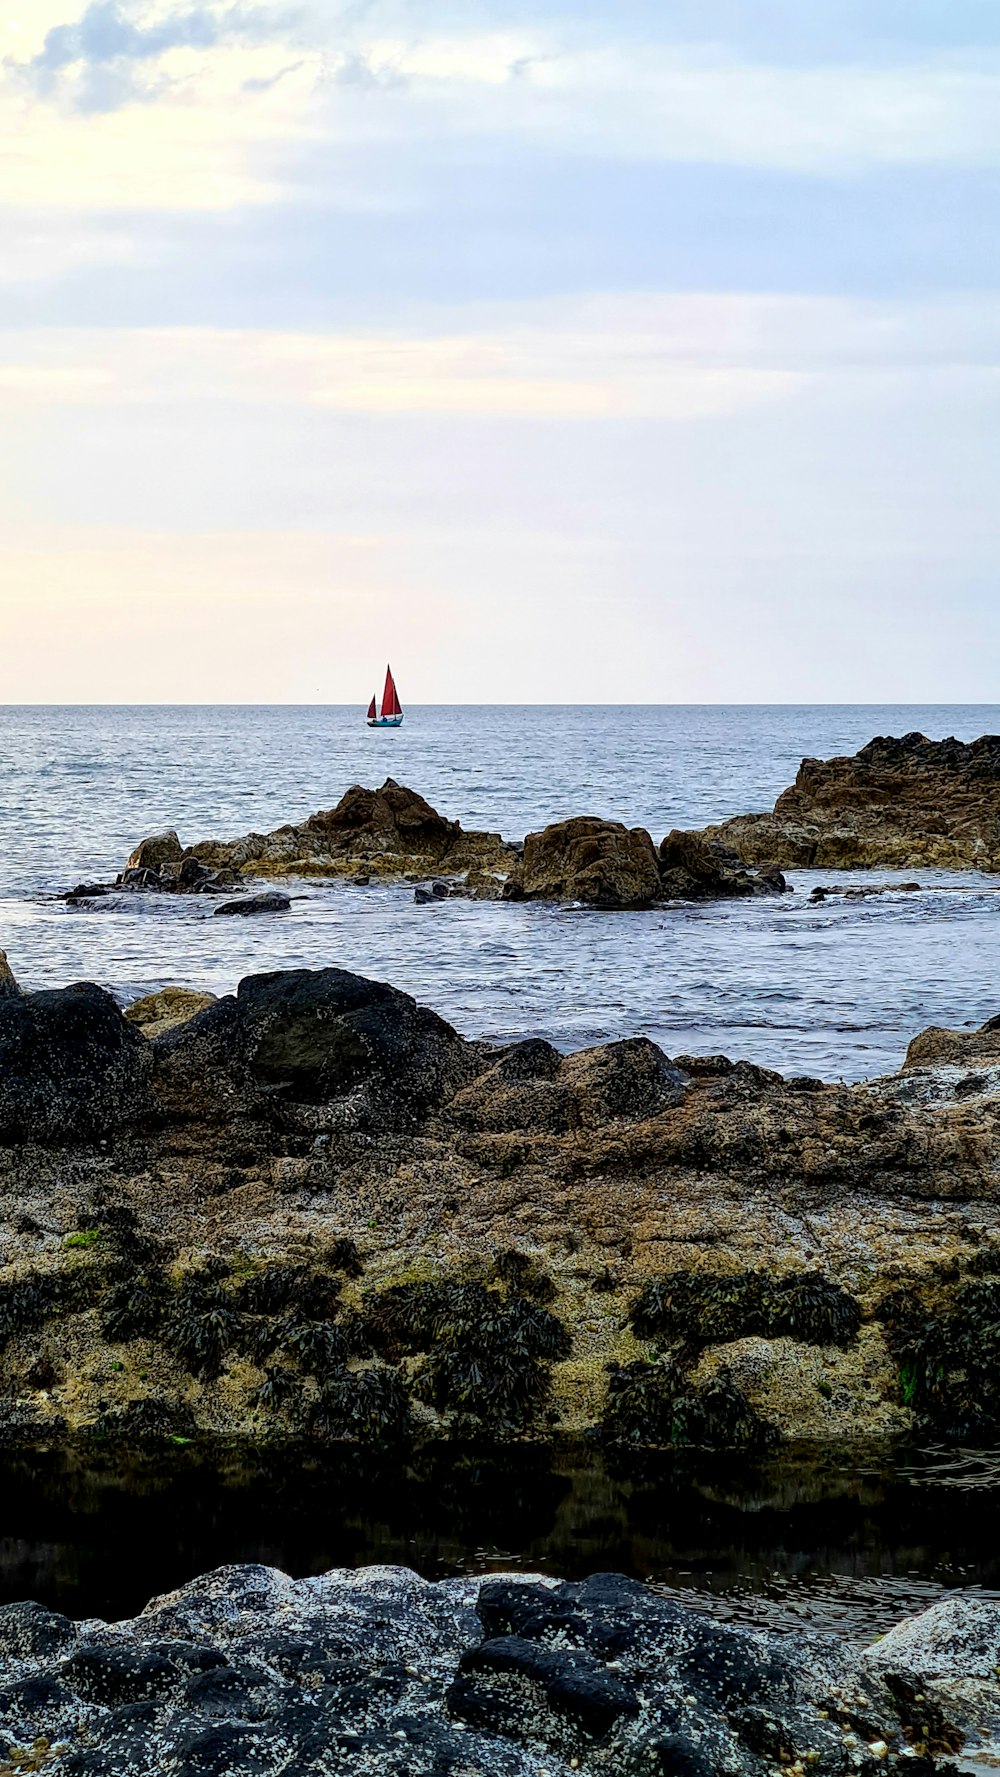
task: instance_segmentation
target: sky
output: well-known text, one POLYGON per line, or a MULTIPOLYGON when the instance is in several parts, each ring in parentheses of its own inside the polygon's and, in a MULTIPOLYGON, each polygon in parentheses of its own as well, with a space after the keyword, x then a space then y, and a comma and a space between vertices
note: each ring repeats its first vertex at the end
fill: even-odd
POLYGON ((992 0, 265 0, 6 0, 0 27, 0 702, 366 702, 388 656, 407 702, 996 702, 1000 676, 1000 10, 992 0))

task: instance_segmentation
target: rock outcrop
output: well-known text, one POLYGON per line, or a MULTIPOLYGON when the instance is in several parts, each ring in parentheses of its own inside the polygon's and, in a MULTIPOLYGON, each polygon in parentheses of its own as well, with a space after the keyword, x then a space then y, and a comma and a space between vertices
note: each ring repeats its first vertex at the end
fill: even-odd
POLYGON ((900 738, 876 737, 852 757, 803 760, 793 786, 781 793, 771 814, 744 815, 707 829, 704 837, 725 843, 748 864, 784 867, 923 867, 1000 869, 1000 736, 984 736, 970 744, 951 739, 935 741, 915 732, 900 738))
POLYGON ((316 813, 300 823, 285 825, 267 834, 250 834, 234 840, 206 839, 184 849, 173 832, 143 840, 129 858, 123 880, 127 881, 132 871, 157 873, 163 887, 182 886, 185 869, 193 875, 199 868, 215 880, 220 872, 255 877, 375 875, 392 878, 510 868, 514 851, 496 834, 463 830, 459 822, 443 818, 422 796, 388 778, 378 790, 354 785, 332 810, 316 813))
POLYGON ((11 969, 5 952, 0 949, 0 997, 8 997, 16 996, 20 991, 12 970, 11 969))
POLYGON ((589 816, 558 822, 526 837, 523 853, 503 888, 504 898, 572 902, 605 909, 646 907, 665 900, 705 900, 781 892, 787 886, 776 868, 749 871, 734 852, 693 832, 671 831, 656 851, 648 831, 589 816))
POLYGON ((297 1582, 272 1567, 223 1566, 158 1599, 130 1622, 78 1622, 28 1602, 0 1608, 0 1735, 12 1769, 40 1769, 74 1777, 196 1777, 306 1777, 550 1777, 575 1770, 595 1776, 772 1777, 776 1769, 836 1777, 906 1770, 913 1777, 955 1774, 961 1748, 991 1764, 1000 1713, 995 1675, 985 1664, 1000 1642, 1000 1608, 994 1600, 954 1597, 899 1625, 867 1652, 833 1636, 795 1630, 784 1634, 729 1624, 617 1573, 570 1583, 513 1575, 428 1582, 403 1567, 338 1570, 297 1582))
POLYGON ((144 1039, 125 1019, 111 996, 93 984, 81 983, 61 990, 0 996, 0 1142, 35 1141, 64 1143, 104 1136, 131 1126, 150 1114, 152 1060, 144 1039))
POLYGON ((777 867, 763 859, 756 870, 749 870, 735 852, 719 843, 711 843, 696 832, 672 830, 661 843, 658 853, 661 880, 660 891, 661 898, 694 900, 731 898, 785 892, 787 884, 777 867))
POLYGON ((1000 1431, 1000 1067, 959 1045, 937 1062, 933 1039, 897 1077, 849 1087, 784 1076, 721 1057, 669 1057, 644 1038, 563 1055, 540 1039, 502 1048, 470 1041, 394 987, 332 969, 253 976, 218 1001, 166 991, 127 1016, 96 986, 0 998, 0 1439, 92 1427, 111 1439, 218 1432, 401 1443, 415 1437, 539 1438, 599 1429, 609 1443, 762 1447, 778 1438, 846 1439, 904 1433, 995 1438, 1000 1431))
POLYGON ((557 822, 525 838, 523 856, 508 879, 504 898, 576 902, 597 907, 628 907, 649 905, 659 897, 660 879, 656 856, 649 834, 642 828, 627 829, 623 824, 587 816, 557 822))

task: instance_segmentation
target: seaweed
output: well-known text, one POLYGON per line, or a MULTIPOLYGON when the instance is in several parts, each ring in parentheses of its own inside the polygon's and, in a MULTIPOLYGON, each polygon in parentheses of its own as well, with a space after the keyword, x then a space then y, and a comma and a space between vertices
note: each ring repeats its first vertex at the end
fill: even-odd
POLYGON ((504 1295, 478 1281, 454 1279, 393 1286, 368 1301, 365 1327, 373 1349, 389 1357, 426 1354, 426 1362, 416 1381, 416 1392, 442 1412, 450 1412, 472 1429, 506 1435, 524 1430, 542 1407, 549 1390, 548 1364, 568 1354, 571 1342, 563 1325, 552 1313, 520 1295, 504 1295))
POLYGON ((197 1429, 193 1413, 185 1404, 149 1397, 128 1402, 124 1406, 104 1410, 93 1429, 100 1435, 110 1440, 138 1444, 171 1441, 188 1441, 195 1436, 197 1429))
POLYGON ((274 1315, 293 1309, 307 1318, 318 1320, 329 1319, 337 1312, 339 1296, 343 1286, 340 1280, 302 1263, 279 1261, 245 1278, 233 1292, 234 1303, 243 1312, 256 1315, 274 1315))
POLYGON ((203 1273, 190 1273, 183 1281, 167 1311, 163 1324, 164 1337, 178 1359, 191 1374, 211 1380, 219 1374, 224 1356, 237 1342, 240 1330, 240 1318, 233 1310, 223 1292, 205 1281, 203 1273))
POLYGON ((251 1398, 255 1404, 269 1411, 296 1406, 301 1402, 302 1386, 300 1377, 288 1368, 280 1365, 266 1368, 264 1380, 253 1393, 251 1398))
POLYGON ((167 1299, 166 1281, 162 1273, 137 1270, 112 1287, 104 1303, 101 1318, 101 1332, 108 1342, 121 1342, 140 1337, 151 1337, 161 1330, 167 1299))
POLYGON ((1000 1279, 969 1282, 956 1291, 945 1311, 930 1314, 920 1296, 898 1291, 886 1296, 877 1311, 898 1367, 900 1401, 915 1412, 918 1427, 952 1437, 994 1436, 1000 1427, 1000 1279))
POLYGON ((774 1278, 762 1272, 731 1273, 676 1272, 649 1281, 631 1305, 628 1318, 638 1338, 658 1341, 684 1339, 692 1353, 710 1344, 730 1342, 751 1335, 770 1337, 789 1336, 804 1343, 846 1345, 855 1339, 861 1321, 860 1305, 847 1291, 819 1272, 801 1273, 774 1278))
POLYGON ((49 1319, 79 1304, 74 1300, 75 1267, 69 1266, 54 1270, 31 1270, 16 1278, 0 1283, 0 1345, 17 1334, 36 1330, 49 1319))
POLYGON ((760 1449, 777 1441, 777 1430, 758 1414, 724 1368, 709 1382, 699 1387, 691 1382, 674 1353, 655 1361, 637 1360, 625 1366, 608 1364, 608 1401, 600 1432, 608 1444, 654 1447, 694 1446, 712 1449, 760 1449))
POLYGON ((493 1278, 514 1293, 542 1304, 550 1302, 556 1295, 555 1284, 536 1259, 515 1249, 510 1249, 497 1254, 492 1270, 493 1278))
POLYGON ((342 1330, 326 1321, 312 1320, 290 1317, 281 1327, 277 1346, 297 1361, 305 1372, 322 1375, 340 1366, 348 1355, 348 1341, 342 1330))
POLYGON ((326 1252, 326 1260, 332 1270, 339 1271, 351 1278, 358 1278, 364 1272, 364 1263, 355 1241, 349 1237, 338 1237, 326 1252))
POLYGON ((396 1445, 407 1442, 412 1432, 409 1398, 404 1383, 395 1369, 383 1364, 355 1372, 341 1371, 328 1379, 310 1416, 308 1428, 311 1436, 326 1441, 352 1441, 375 1446, 396 1445))

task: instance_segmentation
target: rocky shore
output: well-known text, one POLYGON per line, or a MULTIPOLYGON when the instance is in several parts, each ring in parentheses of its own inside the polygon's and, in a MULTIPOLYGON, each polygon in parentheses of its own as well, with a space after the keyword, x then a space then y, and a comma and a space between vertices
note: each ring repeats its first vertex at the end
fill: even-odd
POLYGON ((1000 1719, 1000 1604, 983 1598, 954 1596, 901 1623, 870 1648, 806 1631, 779 1634, 725 1624, 619 1574, 597 1574, 579 1584, 509 1575, 428 1583, 404 1567, 337 1570, 297 1582, 271 1567, 220 1568, 151 1603, 130 1622, 75 1621, 27 1602, 0 1611, 0 1771, 41 1769, 74 1777, 233 1777, 338 1777, 567 1777, 574 1771, 601 1777, 807 1777, 872 1777, 894 1768, 921 1777, 986 1768, 995 1751, 1000 1719))
POLYGON ((0 985, 0 1430, 6 1438, 41 1439, 70 1431, 126 1441, 218 1433, 401 1445, 420 1438, 541 1439, 596 1431, 608 1444, 761 1448, 780 1439, 869 1439, 907 1433, 995 1437, 1000 1423, 1000 1055, 995 1031, 924 1033, 898 1075, 852 1087, 784 1076, 723 1057, 670 1057, 642 1038, 563 1055, 541 1040, 500 1048, 469 1040, 393 987, 330 968, 250 977, 219 1001, 171 989, 123 1012, 95 985, 22 995, 8 970, 0 985))
POLYGON ((743 815, 706 829, 703 838, 730 847, 748 865, 764 863, 781 867, 884 867, 906 869, 920 867, 1000 869, 1000 736, 985 735, 970 744, 951 739, 933 741, 916 732, 900 738, 876 737, 852 757, 803 760, 794 784, 779 796, 771 813, 743 815))

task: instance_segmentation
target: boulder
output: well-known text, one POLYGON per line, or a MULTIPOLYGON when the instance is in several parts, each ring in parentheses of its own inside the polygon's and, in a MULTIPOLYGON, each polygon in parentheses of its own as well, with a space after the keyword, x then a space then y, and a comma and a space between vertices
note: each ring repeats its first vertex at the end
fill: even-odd
POLYGON ((127 860, 126 869, 148 869, 159 870, 163 864, 179 864, 184 855, 183 847, 175 830, 169 829, 143 839, 132 852, 127 860))
POLYGON ((924 1614, 950 1610, 956 1631, 941 1643, 942 1670, 929 1651, 919 1692, 894 1654, 905 1661, 924 1621, 919 1617, 866 1653, 843 1637, 793 1627, 763 1628, 724 1621, 620 1574, 598 1573, 575 1583, 533 1576, 460 1577, 432 1583, 401 1567, 341 1569, 299 1580, 260 1564, 223 1566, 152 1602, 131 1621, 73 1621, 29 1603, 0 1612, 0 1704, 11 1769, 43 1768, 55 1777, 292 1777, 293 1772, 325 1777, 544 1777, 574 1770, 591 1777, 766 1777, 783 1770, 833 1777, 910 1769, 919 1777, 993 1764, 992 1749, 978 1741, 954 1764, 971 1722, 961 1690, 953 1684, 946 1711, 930 1701, 949 1685, 948 1661, 968 1612, 976 1650, 995 1634, 996 1601, 956 1597, 924 1614))
POLYGON ((215 1003, 217 996, 176 986, 168 986, 162 989, 144 996, 125 1009, 125 1017, 150 1040, 186 1022, 215 1003))
POLYGON ((51 1143, 90 1140, 142 1120, 150 1111, 151 1054, 140 1032, 125 1019, 112 997, 94 984, 82 983, 63 989, 0 997, 0 1141, 51 1143))
POLYGON ((716 843, 710 843, 699 833, 674 829, 662 840, 658 853, 661 877, 661 895, 667 899, 713 899, 783 892, 787 886, 781 873, 774 866, 748 872, 734 852, 716 843))
POLYGON ((743 815, 705 830, 705 837, 729 844, 746 863, 815 867, 918 867, 1000 869, 1000 736, 986 735, 968 744, 952 738, 936 741, 916 732, 900 737, 876 737, 854 756, 802 760, 795 782, 779 796, 771 813, 743 815))
POLYGON ((291 902, 288 896, 276 891, 267 891, 259 894, 243 896, 223 903, 215 908, 215 916, 226 915, 247 916, 263 914, 286 912, 290 910, 291 902))
POLYGON ((0 949, 0 998, 20 995, 20 990, 10 966, 5 952, 0 949))
POLYGON ((660 894, 660 879, 656 856, 649 834, 642 828, 627 829, 623 824, 591 816, 580 816, 554 823, 525 838, 523 854, 506 883, 505 898, 576 902, 600 908, 640 907, 651 904, 660 894))
POLYGON ((476 1047, 463 1041, 445 1021, 393 987, 333 968, 272 973, 244 978, 235 996, 227 996, 156 1042, 156 1092, 166 1107, 186 1116, 195 1107, 211 1122, 235 1113, 258 1115, 299 1110, 308 1126, 368 1129, 413 1127, 436 1105, 454 1093, 480 1064, 476 1047))

